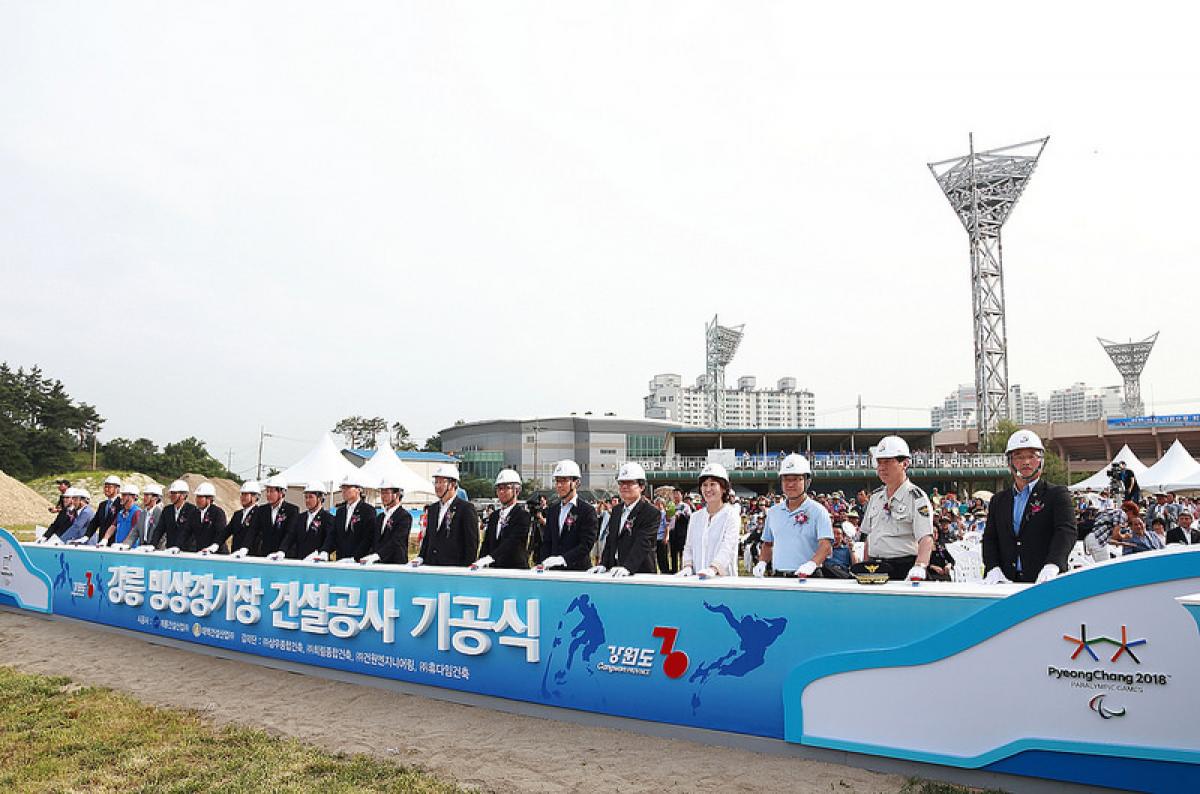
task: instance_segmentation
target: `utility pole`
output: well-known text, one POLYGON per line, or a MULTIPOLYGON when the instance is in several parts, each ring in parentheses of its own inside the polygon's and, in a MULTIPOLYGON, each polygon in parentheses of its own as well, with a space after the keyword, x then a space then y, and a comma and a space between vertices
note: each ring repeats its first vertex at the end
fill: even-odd
POLYGON ((93 433, 92 446, 92 457, 91 468, 94 472, 97 468, 97 434, 93 433))
POLYGON ((863 405, 862 401, 861 394, 859 394, 857 404, 857 427, 861 430, 863 426, 862 421, 862 417, 863 405))
POLYGON ((263 443, 265 435, 265 428, 260 425, 260 439, 258 447, 258 454, 256 480, 262 480, 262 461, 263 443))

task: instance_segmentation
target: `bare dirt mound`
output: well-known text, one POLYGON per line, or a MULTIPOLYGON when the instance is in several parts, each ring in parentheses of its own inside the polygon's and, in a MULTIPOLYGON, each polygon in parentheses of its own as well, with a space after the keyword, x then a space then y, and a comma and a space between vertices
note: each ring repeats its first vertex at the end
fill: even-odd
MULTIPOLYGON (((208 478, 202 475, 189 473, 179 477, 188 484, 193 495, 199 483, 207 482, 212 484, 216 492, 215 502, 226 514, 227 518, 231 517, 233 513, 240 508, 240 485, 232 480, 220 478, 208 478)), ((194 502, 194 496, 189 500, 194 502)))
POLYGON ((55 517, 48 511, 52 504, 39 494, 21 482, 0 471, 0 526, 8 527, 19 524, 35 524, 48 525, 55 517))

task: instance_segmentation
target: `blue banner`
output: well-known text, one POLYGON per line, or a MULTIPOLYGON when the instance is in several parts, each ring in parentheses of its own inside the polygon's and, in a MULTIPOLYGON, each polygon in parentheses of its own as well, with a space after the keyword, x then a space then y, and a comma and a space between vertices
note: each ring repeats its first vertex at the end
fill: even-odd
POLYGON ((1109 418, 1106 423, 1108 427, 1114 428, 1125 427, 1131 428, 1148 427, 1195 426, 1200 426, 1200 414, 1181 414, 1179 415, 1147 416, 1135 417, 1109 418))

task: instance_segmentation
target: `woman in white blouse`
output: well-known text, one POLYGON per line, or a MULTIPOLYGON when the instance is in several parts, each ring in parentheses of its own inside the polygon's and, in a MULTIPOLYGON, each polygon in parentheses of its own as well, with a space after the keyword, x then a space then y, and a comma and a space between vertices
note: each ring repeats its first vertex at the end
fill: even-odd
POLYGON ((729 476, 724 466, 718 463, 709 463, 702 470, 699 479, 699 487, 704 503, 702 508, 694 512, 689 520, 686 544, 683 551, 682 568, 677 576, 698 575, 701 579, 716 576, 738 576, 737 551, 741 527, 740 508, 732 502, 733 496, 729 476))

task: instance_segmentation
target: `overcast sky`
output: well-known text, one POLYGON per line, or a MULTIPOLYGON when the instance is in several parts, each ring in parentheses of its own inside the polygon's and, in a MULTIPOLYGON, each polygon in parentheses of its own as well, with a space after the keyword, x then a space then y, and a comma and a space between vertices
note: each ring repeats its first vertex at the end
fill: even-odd
POLYGON ((39 365, 108 418, 101 438, 147 436, 161 443, 196 434, 243 472, 254 463, 260 425, 285 438, 267 441, 267 463, 287 466, 340 417, 359 413, 403 421, 419 440, 456 420, 607 411, 640 417, 648 380, 662 371, 692 379, 704 369, 703 323, 715 313, 747 332, 728 379, 752 373, 762 386, 789 374, 815 393, 819 425, 848 425, 861 392, 872 424, 926 424, 927 408, 973 375, 968 239, 925 164, 965 153, 970 130, 981 149, 1052 136, 1035 175, 1004 231, 1010 379, 1042 394, 1080 380, 1096 386, 1121 382, 1095 338, 1161 336, 1143 376, 1143 398, 1161 414, 1200 409, 1196 371, 1195 186, 1198 181, 1195 25, 1155 6, 1026 3, 863 6, 789 3, 442 3, 0 2, 0 357, 13 365, 39 365))

